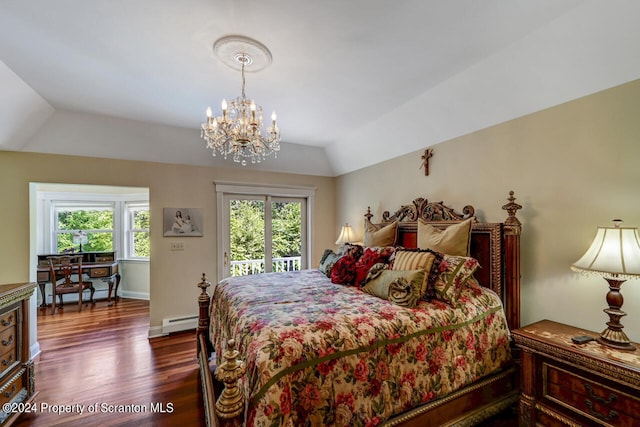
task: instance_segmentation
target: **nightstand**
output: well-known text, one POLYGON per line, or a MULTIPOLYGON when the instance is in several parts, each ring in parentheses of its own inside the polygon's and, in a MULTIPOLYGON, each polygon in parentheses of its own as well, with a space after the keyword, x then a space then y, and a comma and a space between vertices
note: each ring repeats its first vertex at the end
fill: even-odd
POLYGON ((521 391, 519 403, 519 416, 520 426, 574 426, 578 427, 595 425, 614 426, 640 426, 640 344, 636 344, 637 349, 632 352, 613 349, 593 341, 583 344, 573 344, 571 337, 585 335, 597 337, 598 333, 546 320, 512 331, 512 335, 521 355, 521 391))

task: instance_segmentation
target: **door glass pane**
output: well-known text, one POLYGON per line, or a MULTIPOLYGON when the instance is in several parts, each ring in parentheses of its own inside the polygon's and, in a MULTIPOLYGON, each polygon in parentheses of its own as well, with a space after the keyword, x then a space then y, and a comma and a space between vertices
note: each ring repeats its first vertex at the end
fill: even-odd
POLYGON ((265 205, 264 200, 232 199, 230 203, 230 252, 229 256, 230 266, 230 275, 235 276, 260 273, 265 271, 265 221, 264 217, 265 205))
POLYGON ((272 259, 273 271, 292 271, 301 269, 302 245, 302 240, 301 236, 302 228, 302 203, 298 201, 274 201, 271 203, 272 215, 272 251, 273 255, 272 259))

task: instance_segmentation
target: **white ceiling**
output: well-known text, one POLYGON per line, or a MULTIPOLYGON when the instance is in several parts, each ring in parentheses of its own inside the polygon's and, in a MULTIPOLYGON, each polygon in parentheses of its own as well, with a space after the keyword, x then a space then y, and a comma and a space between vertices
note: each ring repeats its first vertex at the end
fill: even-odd
MULTIPOLYGON (((140 126, 158 124, 193 133, 193 144, 183 143, 184 157, 154 152, 148 160, 207 164, 210 160, 198 133, 208 104, 217 110, 221 99, 240 96, 241 75, 214 58, 211 44, 223 35, 240 34, 259 40, 271 50, 274 62, 266 70, 247 74, 246 94, 262 105, 266 113, 277 110, 285 149, 302 156, 296 161, 303 168, 311 153, 323 153, 329 164, 310 173, 333 175, 348 172, 610 87, 640 78, 640 3, 634 0, 602 1, 558 0, 272 0, 2 0, 0 15, 0 149, 72 153, 73 145, 55 147, 56 140, 33 136, 58 114, 79 113, 140 122, 140 126)), ((113 151, 87 137, 82 155, 136 159, 155 150, 153 145, 129 150, 114 146, 113 151)), ((269 159, 267 169, 288 170, 285 161, 269 159)))

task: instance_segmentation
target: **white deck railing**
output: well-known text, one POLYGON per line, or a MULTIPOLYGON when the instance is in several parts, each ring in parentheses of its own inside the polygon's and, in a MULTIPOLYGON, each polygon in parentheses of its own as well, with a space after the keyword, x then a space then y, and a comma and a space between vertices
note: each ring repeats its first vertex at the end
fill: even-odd
MULTIPOLYGON (((265 272, 265 259, 257 259, 255 260, 250 260, 230 261, 230 276, 237 276, 262 273, 265 272)), ((272 272, 291 271, 296 271, 301 269, 301 256, 296 257, 291 257, 273 258, 272 263, 272 272)))

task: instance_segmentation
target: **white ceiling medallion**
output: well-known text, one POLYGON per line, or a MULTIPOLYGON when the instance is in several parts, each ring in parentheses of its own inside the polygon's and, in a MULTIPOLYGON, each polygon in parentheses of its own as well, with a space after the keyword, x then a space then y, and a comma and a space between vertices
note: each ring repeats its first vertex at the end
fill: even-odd
POLYGON ((213 51, 217 58, 226 65, 239 72, 242 68, 242 62, 245 61, 244 68, 244 72, 256 72, 264 69, 270 65, 272 61, 272 55, 268 48, 263 44, 253 39, 244 36, 236 35, 231 35, 220 38, 213 43, 213 51))

